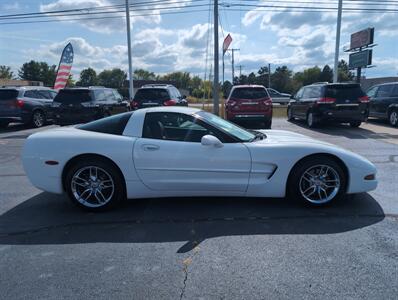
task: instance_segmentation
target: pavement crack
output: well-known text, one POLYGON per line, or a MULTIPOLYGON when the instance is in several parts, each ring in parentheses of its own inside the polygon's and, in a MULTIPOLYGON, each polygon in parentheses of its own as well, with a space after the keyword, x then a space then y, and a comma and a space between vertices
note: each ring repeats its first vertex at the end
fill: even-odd
POLYGON ((186 287, 187 282, 189 273, 189 265, 193 262, 193 258, 199 253, 200 248, 197 245, 193 250, 193 254, 188 257, 189 258, 184 259, 183 264, 183 270, 184 276, 183 285, 181 289, 180 296, 180 300, 181 300, 184 298, 186 287))

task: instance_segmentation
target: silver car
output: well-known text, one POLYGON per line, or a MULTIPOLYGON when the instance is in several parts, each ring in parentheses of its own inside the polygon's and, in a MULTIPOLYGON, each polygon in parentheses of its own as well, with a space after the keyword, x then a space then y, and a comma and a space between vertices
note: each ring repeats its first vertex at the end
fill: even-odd
POLYGON ((267 88, 267 90, 271 98, 272 98, 272 102, 275 103, 285 104, 289 103, 291 96, 291 95, 286 93, 282 93, 276 90, 271 88, 267 88))

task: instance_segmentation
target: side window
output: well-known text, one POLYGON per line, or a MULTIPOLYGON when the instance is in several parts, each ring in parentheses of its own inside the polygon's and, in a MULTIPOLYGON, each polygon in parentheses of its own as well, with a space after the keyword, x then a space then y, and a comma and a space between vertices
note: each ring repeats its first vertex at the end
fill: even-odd
POLYGON ((176 99, 181 99, 182 98, 180 93, 178 89, 176 88, 174 88, 176 97, 178 98, 176 99))
POLYGON ((34 90, 29 90, 24 93, 24 97, 31 98, 41 99, 43 97, 41 96, 34 90))
POLYGON ((304 91, 303 98, 310 99, 314 98, 318 98, 322 96, 321 95, 322 87, 320 86, 314 86, 312 87, 306 87, 304 91))
POLYGON ((191 142, 200 143, 203 136, 209 134, 214 135, 220 138, 218 133, 211 129, 211 127, 192 116, 178 113, 148 113, 145 118, 143 130, 143 137, 145 138, 166 140, 184 142, 191 142))
POLYGON ((50 92, 45 90, 38 90, 37 92, 41 97, 43 99, 50 99, 48 100, 54 99, 51 96, 50 92))
POLYGON ((117 101, 122 101, 123 99, 123 98, 119 93, 117 90, 113 90, 113 92, 114 96, 117 101))
POLYGON ((304 88, 302 88, 296 93, 295 98, 297 100, 301 100, 299 99, 303 98, 304 88))
POLYGON ((94 91, 95 101, 106 101, 106 96, 104 90, 96 90, 94 91))
POLYGON ((306 98, 312 98, 310 97, 311 93, 311 89, 313 88, 309 87, 308 87, 304 88, 304 89, 303 93, 302 98, 308 99, 306 98))
POLYGON ((383 98, 384 97, 390 97, 391 93, 392 93, 393 85, 381 85, 378 90, 377 95, 377 97, 383 98))
POLYGON ((395 83, 394 88, 391 95, 393 97, 398 97, 398 84, 396 84, 395 83))
POLYGON ((53 91, 49 91, 51 98, 52 99, 54 99, 57 94, 57 92, 53 91))
POLYGON ((368 97, 374 98, 376 95, 378 89, 377 85, 376 87, 373 87, 367 91, 367 93, 368 97))
POLYGON ((105 99, 106 101, 110 101, 115 102, 116 100, 115 96, 112 90, 108 89, 110 90, 104 90, 105 99))

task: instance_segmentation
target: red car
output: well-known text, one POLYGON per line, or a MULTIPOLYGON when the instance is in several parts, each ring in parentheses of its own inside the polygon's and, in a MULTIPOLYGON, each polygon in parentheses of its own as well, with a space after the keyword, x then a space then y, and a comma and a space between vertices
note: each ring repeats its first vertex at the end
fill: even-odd
POLYGON ((260 121, 265 123, 265 128, 271 128, 272 122, 272 100, 266 88, 260 85, 239 85, 233 87, 226 102, 226 119, 232 121, 260 121))

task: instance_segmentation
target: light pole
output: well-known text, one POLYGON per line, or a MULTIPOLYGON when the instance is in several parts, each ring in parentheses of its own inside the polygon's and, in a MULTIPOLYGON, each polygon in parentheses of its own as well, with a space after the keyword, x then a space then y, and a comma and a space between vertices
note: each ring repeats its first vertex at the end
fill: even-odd
POLYGON ((338 70, 339 56, 340 40, 341 24, 342 12, 342 8, 343 0, 339 0, 338 7, 337 25, 336 29, 336 33, 335 52, 334 67, 333 78, 333 82, 336 83, 337 83, 338 79, 338 70))
POLYGON ((218 22, 218 0, 214 0, 214 70, 213 91, 213 111, 215 115, 219 115, 219 93, 218 89, 219 81, 219 50, 218 31, 219 27, 218 22))
POLYGON ((133 82, 132 60, 131 47, 131 41, 130 22, 130 15, 129 4, 129 0, 125 0, 126 8, 126 14, 127 34, 128 59, 129 69, 128 71, 129 75, 129 100, 131 100, 132 99, 134 95, 133 82))

